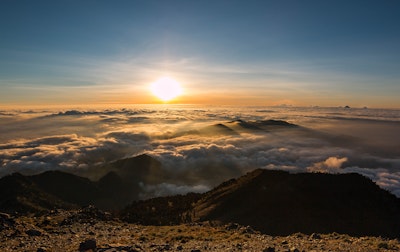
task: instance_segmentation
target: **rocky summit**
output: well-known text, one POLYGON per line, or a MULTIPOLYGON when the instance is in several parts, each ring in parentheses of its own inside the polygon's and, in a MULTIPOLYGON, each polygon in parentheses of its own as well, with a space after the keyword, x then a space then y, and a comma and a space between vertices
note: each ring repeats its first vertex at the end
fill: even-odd
POLYGON ((286 236, 273 236, 260 233, 247 226, 243 226, 235 223, 223 224, 211 222, 202 222, 165 226, 143 225, 123 222, 107 213, 92 207, 75 210, 60 210, 50 211, 46 215, 34 216, 22 216, 16 217, 6 214, 0 214, 0 251, 8 252, 15 251, 32 251, 37 252, 64 251, 133 252, 185 251, 183 252, 224 251, 274 252, 283 251, 297 252, 306 251, 341 251, 345 252, 356 251, 396 251, 400 250, 400 242, 396 239, 389 239, 378 237, 354 237, 344 234, 333 233, 327 234, 309 234, 297 233, 286 236))

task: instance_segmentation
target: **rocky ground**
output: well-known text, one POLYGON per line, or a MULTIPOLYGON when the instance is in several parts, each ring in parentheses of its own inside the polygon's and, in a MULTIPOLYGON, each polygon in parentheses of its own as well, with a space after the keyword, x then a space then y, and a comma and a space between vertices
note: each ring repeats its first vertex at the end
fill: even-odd
POLYGON ((336 233, 328 234, 313 234, 309 235, 298 233, 283 237, 265 235, 255 231, 248 227, 240 226, 236 224, 220 225, 212 223, 198 223, 169 226, 146 226, 126 223, 113 218, 111 215, 90 207, 75 211, 68 211, 60 210, 51 212, 44 215, 14 217, 7 214, 0 214, 0 251, 105 251, 109 252, 116 251, 232 251, 364 251, 400 251, 400 243, 398 239, 386 239, 378 237, 353 237, 336 233))

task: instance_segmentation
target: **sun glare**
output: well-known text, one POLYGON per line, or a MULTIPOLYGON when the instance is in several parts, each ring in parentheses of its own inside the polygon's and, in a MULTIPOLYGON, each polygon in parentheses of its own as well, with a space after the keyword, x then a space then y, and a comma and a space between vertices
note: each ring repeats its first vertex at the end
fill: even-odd
POLYGON ((179 83, 175 80, 171 78, 167 77, 163 77, 151 84, 151 90, 154 95, 160 99, 165 102, 169 101, 182 94, 182 89, 179 83))

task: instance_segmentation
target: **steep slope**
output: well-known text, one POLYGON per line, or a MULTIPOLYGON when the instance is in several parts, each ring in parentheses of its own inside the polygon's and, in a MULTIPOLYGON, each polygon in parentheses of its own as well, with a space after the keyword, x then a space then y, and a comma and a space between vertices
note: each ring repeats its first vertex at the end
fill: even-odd
POLYGON ((150 184, 164 181, 166 175, 161 167, 162 165, 159 161, 145 154, 133 157, 118 160, 107 165, 105 169, 109 171, 107 174, 100 178, 97 182, 91 181, 89 179, 62 172, 53 171, 42 173, 31 178, 44 190, 51 193, 65 201, 74 203, 82 206, 92 204, 102 209, 117 209, 122 207, 133 201, 138 199, 142 189, 140 183, 150 184))
POLYGON ((0 211, 9 212, 35 212, 57 208, 61 208, 68 209, 72 207, 91 205, 107 210, 118 209, 138 199, 142 189, 139 183, 156 183, 166 177, 161 168, 161 163, 147 155, 140 155, 140 156, 119 160, 112 163, 107 167, 110 171, 98 181, 92 181, 86 178, 60 171, 48 171, 37 175, 29 176, 24 176, 17 173, 0 179, 0 211))
POLYGON ((42 189, 29 178, 17 173, 16 173, 0 178, 0 211, 10 213, 29 213, 27 212, 35 213, 56 208, 70 209, 78 206, 65 202, 42 189))
POLYGON ((97 206, 102 209, 118 209, 124 206, 129 203, 133 200, 136 199, 139 192, 139 189, 137 185, 133 185, 123 180, 123 178, 115 172, 111 171, 101 178, 97 183, 98 187, 103 191, 104 197, 102 201, 97 201, 97 206))
POLYGON ((325 233, 333 232, 346 233, 352 235, 378 235, 396 237, 400 236, 400 200, 388 192, 381 189, 370 180, 358 174, 343 174, 339 175, 325 174, 291 174, 281 171, 258 170, 238 179, 226 182, 203 196, 196 204, 192 211, 192 219, 196 221, 212 220, 224 222, 236 222, 243 225, 249 225, 256 229, 269 234, 280 235, 285 235, 297 232, 310 233, 316 232, 325 233))
POLYGON ((93 182, 86 178, 75 175, 69 173, 58 171, 48 171, 43 173, 29 177, 36 184, 43 190, 61 199, 66 202, 73 203, 82 206, 86 205, 93 204, 99 199, 103 197, 103 193, 97 185, 93 182))
POLYGON ((168 175, 162 168, 162 164, 157 160, 152 157, 144 154, 135 157, 118 160, 107 165, 107 169, 111 171, 98 181, 99 186, 110 196, 113 197, 117 196, 120 203, 128 204, 134 200, 139 200, 139 195, 142 191, 141 185, 146 184, 156 184, 164 182, 169 179, 168 175))
POLYGON ((112 162, 109 166, 110 170, 114 171, 118 174, 126 181, 133 183, 143 182, 148 183, 157 183, 161 182, 163 178, 167 176, 165 172, 161 169, 162 165, 159 161, 146 154, 143 154, 138 156, 130 158, 123 159, 112 162))

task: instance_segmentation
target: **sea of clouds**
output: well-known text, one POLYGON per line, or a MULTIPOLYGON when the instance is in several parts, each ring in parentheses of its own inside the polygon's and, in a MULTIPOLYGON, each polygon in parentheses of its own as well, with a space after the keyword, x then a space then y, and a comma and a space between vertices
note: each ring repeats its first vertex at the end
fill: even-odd
POLYGON ((112 161, 145 153, 159 160, 173 179, 156 185, 141 184, 145 197, 157 196, 194 191, 199 192, 206 191, 228 179, 239 176, 256 168, 287 170, 291 172, 317 172, 340 173, 357 172, 370 178, 380 186, 400 197, 400 110, 336 108, 258 107, 233 107, 160 105, 158 106, 134 106, 107 108, 86 108, 31 110, 0 110, 0 177, 15 172, 26 174, 34 174, 49 170, 64 170, 96 180, 104 175, 99 167, 112 161), (249 122, 265 120, 283 120, 301 127, 273 127, 261 130, 240 127, 238 120, 249 122), (222 124, 230 128, 213 127, 218 124, 222 124))

